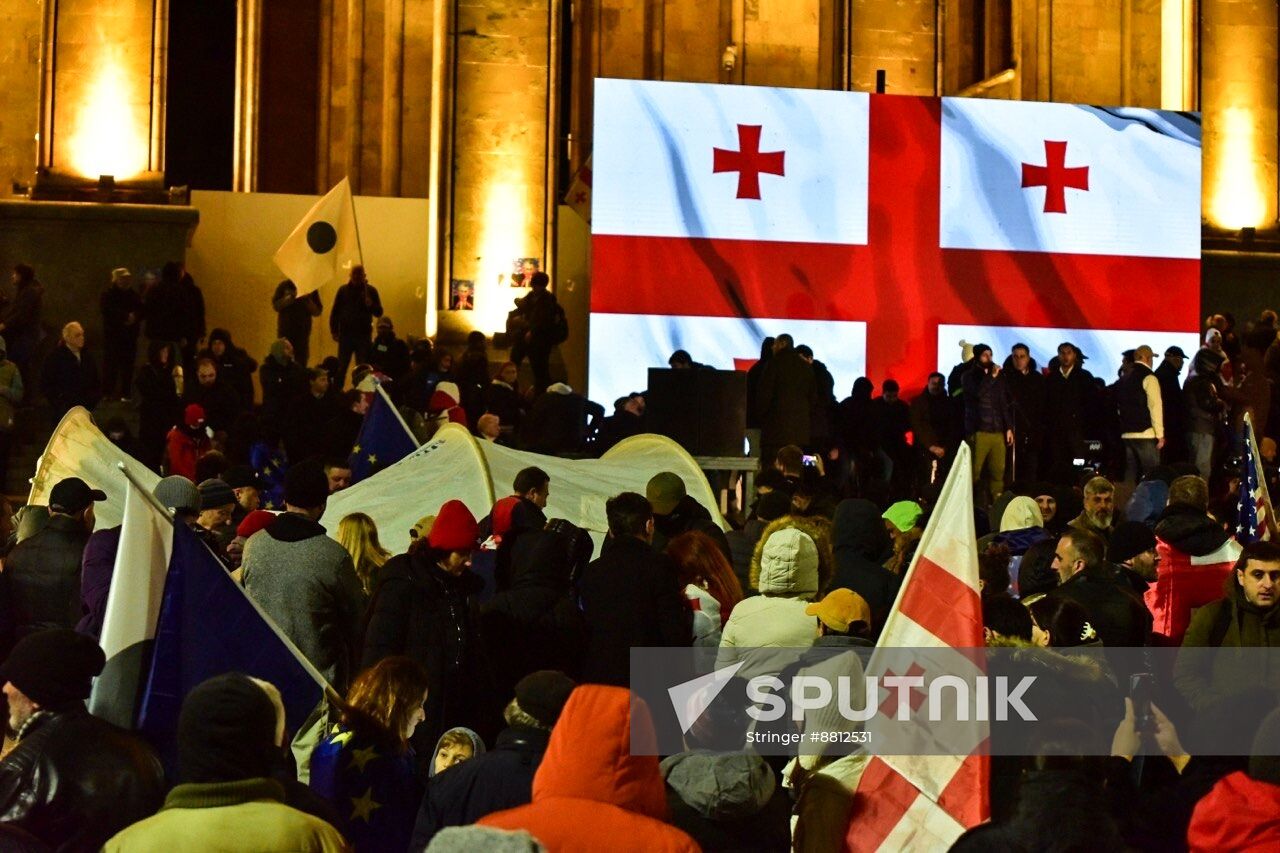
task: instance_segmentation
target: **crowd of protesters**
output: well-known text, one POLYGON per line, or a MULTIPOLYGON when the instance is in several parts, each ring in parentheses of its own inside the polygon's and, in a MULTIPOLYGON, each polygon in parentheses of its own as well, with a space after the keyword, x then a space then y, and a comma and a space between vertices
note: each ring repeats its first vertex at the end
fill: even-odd
MULTIPOLYGON (((1211 317, 1185 384, 1179 378, 1188 355, 1173 346, 1160 362, 1139 340, 1111 386, 1085 372, 1084 353, 1067 341, 1043 372, 1019 344, 1003 364, 981 343, 948 377, 935 373, 909 402, 896 382, 859 379, 842 402, 823 363, 786 334, 766 343, 749 379, 748 429, 759 430, 764 464, 726 530, 674 472, 653 472, 644 489, 604 500, 605 541, 546 511, 557 483, 538 467, 523 469, 483 519, 454 499, 414 525, 406 553, 388 553, 369 514, 348 514, 331 535, 319 523, 331 495, 351 482, 347 460, 375 383, 388 392, 420 439, 447 422, 465 425, 481 438, 546 453, 589 456, 647 428, 643 392, 617 400, 611 416, 547 374, 546 356, 561 336, 553 297, 538 278, 514 333, 515 353, 532 359, 536 387, 521 389, 517 362, 492 369, 484 335, 473 335, 463 353, 400 338, 361 269, 339 290, 329 321, 341 357, 309 368, 306 347, 323 302, 283 282, 272 299, 281 334, 259 365, 221 328, 205 334, 202 299, 179 265, 168 265, 150 289, 133 294, 127 271, 117 270, 103 299, 103 374, 97 375, 79 324, 69 324, 39 383, 51 405, 94 405, 97 395, 139 397, 140 430, 106 424, 108 437, 162 474, 153 497, 196 535, 342 698, 300 784, 277 687, 235 672, 209 679, 186 696, 179 721, 177 767, 165 769, 145 739, 89 715, 84 701, 106 661, 99 645, 122 529, 94 529, 99 485, 68 477, 8 525, 0 584, 0 678, 9 707, 0 774, 0 847, 17 850, 842 850, 866 819, 849 785, 866 756, 818 753, 763 757, 749 747, 746 679, 771 671, 768 650, 853 651, 872 648, 886 624, 961 441, 972 450, 984 638, 1020 671, 1045 672, 1090 710, 1081 718, 1045 720, 1016 754, 990 762, 990 821, 965 833, 954 849, 1261 849, 1280 846, 1280 670, 1188 653, 1139 673, 1109 649, 1265 649, 1280 643, 1280 548, 1242 529, 1241 424, 1249 412, 1261 447, 1263 482, 1276 482, 1270 370, 1280 370, 1275 314, 1266 313, 1238 334, 1228 317, 1211 317), (737 674, 663 757, 633 747, 670 728, 669 709, 629 693, 633 648, 702 648, 737 674), (1201 732, 1226 726, 1256 745, 1246 754, 1219 756, 1201 732), (1135 707, 1132 676, 1147 678, 1149 705, 1135 707), (148 337, 146 365, 133 372, 140 332, 148 337)), ((14 370, 0 359, 0 400, 18 405, 30 360, 14 339, 14 370)), ((690 353, 676 352, 669 366, 697 369, 690 353)), ((15 272, 29 304, 35 275, 15 272)), ((822 668, 804 655, 789 670, 822 668)))

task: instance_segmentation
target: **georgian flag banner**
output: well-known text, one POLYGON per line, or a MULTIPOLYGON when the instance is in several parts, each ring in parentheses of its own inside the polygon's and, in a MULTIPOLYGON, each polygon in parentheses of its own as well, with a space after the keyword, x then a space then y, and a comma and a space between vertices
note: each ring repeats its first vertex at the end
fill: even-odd
POLYGON ((593 257, 589 391, 604 401, 644 387, 647 367, 663 365, 675 347, 720 370, 740 368, 758 357, 761 338, 785 329, 830 366, 842 397, 856 377, 897 378, 909 393, 931 370, 956 364, 960 351, 942 343, 944 327, 961 327, 992 344, 1021 331, 1039 333, 1033 355, 1043 366, 1063 339, 1082 345, 1095 375, 1112 376, 1125 348, 1167 342, 1194 348, 1199 309, 1200 128, 1197 114, 1052 104, 603 79, 597 80, 592 180, 593 257))

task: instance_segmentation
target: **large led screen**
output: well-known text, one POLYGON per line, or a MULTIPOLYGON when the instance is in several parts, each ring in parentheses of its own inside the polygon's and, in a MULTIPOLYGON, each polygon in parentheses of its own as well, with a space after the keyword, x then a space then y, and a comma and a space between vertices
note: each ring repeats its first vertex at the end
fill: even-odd
POLYGON ((1041 366, 1068 339, 1082 349, 1095 376, 1114 379, 1124 350, 1148 343, 1159 353, 1172 344, 1194 351, 1199 310, 1201 133, 1198 114, 1077 105, 602 79, 596 81, 592 200, 592 275, 589 368, 590 396, 605 403, 645 386, 647 367, 663 366, 674 349, 687 349, 695 360, 722 369, 747 369, 758 356, 762 338, 787 331, 833 371, 838 396, 846 396, 855 377, 896 378, 911 395, 933 369, 947 370, 961 359, 960 341, 989 343, 1002 359, 1014 342, 1025 341, 1041 366))

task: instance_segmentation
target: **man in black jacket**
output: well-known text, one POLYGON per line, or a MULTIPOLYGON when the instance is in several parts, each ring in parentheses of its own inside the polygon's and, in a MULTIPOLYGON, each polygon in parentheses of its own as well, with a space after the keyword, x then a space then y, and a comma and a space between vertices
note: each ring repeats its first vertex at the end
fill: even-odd
POLYGON ((575 686, 574 681, 560 671, 544 670, 527 675, 515 686, 515 697, 507 706, 503 715, 508 727, 499 734, 494 748, 431 778, 417 817, 410 850, 424 850, 438 831, 446 827, 471 825, 488 814, 530 803, 533 779, 547 747, 551 731, 575 686))
POLYGON ((929 375, 924 392, 910 402, 911 427, 919 463, 918 482, 918 494, 935 494, 945 481, 959 443, 956 427, 955 404, 945 389, 945 377, 939 371, 929 375))
POLYGON ((22 828, 56 851, 96 851, 116 832, 151 815, 162 805, 165 789, 164 772, 155 754, 140 738, 87 713, 84 702, 90 694, 92 679, 103 671, 105 655, 92 639, 63 628, 32 633, 16 646, 0 669, 0 681, 9 705, 9 726, 16 732, 16 746, 0 763, 0 822, 22 828))
POLYGON ((781 447, 792 444, 806 448, 810 446, 812 438, 812 413, 819 391, 813 368, 794 349, 792 336, 782 333, 775 338, 774 355, 762 371, 756 393, 755 405, 761 428, 761 458, 763 465, 771 464, 776 453, 781 447))
POLYGON ((654 530, 652 544, 655 551, 664 552, 670 540, 685 532, 696 531, 704 533, 712 538, 728 560, 733 559, 724 530, 715 523, 709 511, 687 494, 684 482, 677 474, 670 472, 660 472, 651 478, 646 487, 646 496, 653 513, 654 530))
POLYGON ((1188 414, 1180 380, 1181 371, 1188 356, 1179 346, 1170 346, 1165 352, 1162 361, 1154 372, 1160 388, 1166 443, 1162 453, 1162 461, 1167 464, 1187 459, 1186 439, 1188 414))
POLYGON ((1039 475, 1039 451, 1043 438, 1043 429, 1045 398, 1045 377, 1041 374, 1025 343, 1015 343, 1004 366, 1004 376, 1012 403, 1015 435, 1013 481, 1023 483, 1032 483, 1039 475))
POLYGON ((17 544, 6 559, 2 577, 15 640, 33 632, 50 628, 73 628, 80 616, 81 563, 84 549, 94 525, 93 503, 105 499, 105 492, 91 488, 79 478, 67 478, 54 485, 49 498, 49 520, 42 530, 17 544))
POLYGON ((336 379, 339 390, 344 385, 348 369, 354 356, 357 364, 369 362, 373 319, 383 315, 383 309, 377 289, 368 282, 363 266, 357 265, 352 268, 349 281, 338 289, 330 315, 330 328, 333 338, 338 344, 338 363, 339 369, 336 379))
POLYGON ((549 364, 550 352, 557 342, 555 330, 559 308, 556 298, 548 289, 549 278, 546 273, 540 271, 532 274, 530 281, 531 291, 515 303, 522 323, 511 351, 511 360, 518 368, 524 358, 528 356, 535 378, 534 387, 535 393, 543 393, 551 383, 549 364))
POLYGON ((1072 600, 1084 608, 1093 627, 1106 648, 1136 648, 1148 645, 1151 632, 1152 618, 1141 600, 1122 584, 1115 572, 1110 569, 1105 558, 1105 544, 1100 537, 1077 528, 1069 528, 1058 540, 1052 565, 1059 575, 1060 585, 1048 593, 1046 598, 1060 598, 1072 600))
POLYGON ((141 296, 133 287, 130 270, 122 267, 111 271, 111 283, 101 296, 100 302, 103 324, 104 364, 103 386, 107 394, 118 394, 121 399, 128 400, 132 392, 133 369, 137 356, 137 345, 143 306, 141 296))
POLYGON ((278 285, 273 295, 272 306, 277 313, 277 337, 289 340, 298 364, 305 368, 309 354, 309 344, 313 318, 321 315, 323 307, 318 290, 299 297, 296 286, 291 280, 286 279, 278 285))
POLYGON ((1086 436, 1086 420, 1096 393, 1093 376, 1082 367, 1083 355, 1073 343, 1065 342, 1059 346, 1056 366, 1051 363, 1045 386, 1045 403, 1043 425, 1045 437, 1045 458, 1043 462, 1047 474, 1055 483, 1066 484, 1074 480, 1073 463, 1086 436))
POLYGON ((41 381, 42 390, 49 401, 55 420, 60 418, 73 407, 80 405, 91 411, 101 398, 100 382, 97 367, 93 358, 85 349, 85 332, 80 323, 72 321, 64 326, 61 341, 47 357, 43 366, 41 381))
POLYGON ((634 492, 625 492, 606 501, 609 534, 599 558, 586 566, 581 583, 581 600, 588 631, 583 676, 585 682, 629 686, 631 647, 688 646, 692 643, 692 614, 679 585, 675 567, 667 556, 653 552, 654 520, 648 499, 634 492))

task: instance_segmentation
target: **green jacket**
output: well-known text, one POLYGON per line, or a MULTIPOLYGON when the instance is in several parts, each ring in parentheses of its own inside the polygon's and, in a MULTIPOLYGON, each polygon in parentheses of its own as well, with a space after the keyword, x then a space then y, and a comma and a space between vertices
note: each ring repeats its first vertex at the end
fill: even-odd
POLYGON ((1280 648, 1280 605, 1263 611, 1247 601, 1233 571, 1226 581, 1226 596, 1195 611, 1183 641, 1174 670, 1174 684, 1196 713, 1206 712, 1224 698, 1260 687, 1280 690, 1280 665, 1271 665, 1273 655, 1252 649, 1280 648), (1195 649, 1217 649, 1212 652, 1195 649))
POLYGON ((295 851, 299 853, 345 853, 349 848, 339 832, 326 822, 284 805, 284 790, 278 782, 263 778, 224 783, 178 785, 169 794, 160 812, 118 833, 103 846, 104 853, 167 853, 180 850, 186 853, 216 853, 236 851, 295 851))

